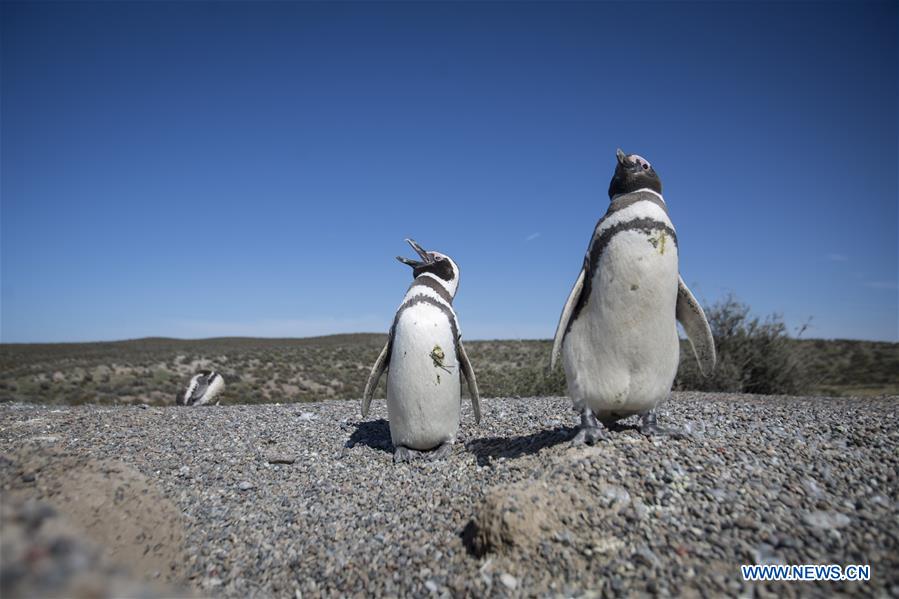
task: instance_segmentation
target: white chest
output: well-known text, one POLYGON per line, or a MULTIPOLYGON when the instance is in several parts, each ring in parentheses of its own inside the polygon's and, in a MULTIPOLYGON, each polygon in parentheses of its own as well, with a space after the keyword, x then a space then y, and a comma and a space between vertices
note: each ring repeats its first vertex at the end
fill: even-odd
POLYGON ((444 310, 430 303, 420 303, 404 309, 396 321, 390 363, 387 377, 387 395, 388 415, 392 439, 395 445, 401 445, 415 449, 430 449, 444 442, 453 440, 459 428, 461 405, 461 391, 459 366, 456 354, 453 324, 444 310))
POLYGON ((599 417, 637 413, 650 409, 667 394, 676 372, 679 350, 675 316, 678 284, 678 258, 675 234, 664 212, 655 205, 643 206, 639 204, 625 210, 597 229, 593 244, 601 243, 601 251, 594 250, 586 301, 574 321, 563 345, 563 363, 572 400, 590 405, 599 417))

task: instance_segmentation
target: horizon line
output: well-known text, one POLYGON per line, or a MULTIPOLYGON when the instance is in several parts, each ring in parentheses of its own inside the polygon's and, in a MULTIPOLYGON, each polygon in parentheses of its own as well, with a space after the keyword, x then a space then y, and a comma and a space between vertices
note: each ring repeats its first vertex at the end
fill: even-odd
MULTIPOLYGON (((321 335, 314 335, 298 337, 262 336, 229 335, 206 337, 198 337, 194 338, 163 336, 150 336, 114 339, 101 339, 70 341, 0 341, 0 346, 57 345, 99 344, 106 343, 123 343, 153 340, 161 340, 186 342, 232 340, 253 340, 288 341, 309 340, 359 335, 386 336, 387 332, 358 331, 349 333, 332 333, 321 335)), ((791 339, 801 341, 855 341, 899 345, 899 341, 893 341, 859 338, 849 338, 835 337, 831 338, 817 337, 801 337, 787 336, 791 339)), ((514 337, 494 338, 465 338, 466 342, 526 341, 540 341, 553 342, 553 337, 514 337)), ((683 337, 679 336, 679 340, 687 340, 683 337)))

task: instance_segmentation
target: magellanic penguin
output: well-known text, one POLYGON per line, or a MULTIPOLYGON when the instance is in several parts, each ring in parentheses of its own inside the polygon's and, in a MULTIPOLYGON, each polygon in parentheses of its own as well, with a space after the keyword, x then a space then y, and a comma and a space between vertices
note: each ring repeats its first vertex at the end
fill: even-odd
POLYGON ((210 403, 224 388, 224 379, 220 374, 214 371, 202 370, 192 377, 185 392, 177 397, 176 403, 180 405, 191 406, 196 406, 210 403))
POLYGON ((680 276, 678 268, 678 240, 662 195, 661 181, 649 162, 637 155, 627 155, 618 148, 616 169, 609 188, 610 206, 595 227, 581 270, 562 312, 555 335, 550 365, 554 368, 561 350, 569 393, 575 409, 581 416, 581 428, 574 441, 592 443, 605 436, 605 425, 635 414, 642 415, 642 430, 646 433, 658 432, 653 409, 669 395, 679 362, 679 339, 675 321, 680 321, 689 338, 701 370, 706 375, 714 368, 716 356, 713 338, 703 310, 680 276))
POLYGON ((458 289, 460 270, 449 256, 436 252, 423 250, 414 240, 405 239, 422 260, 413 260, 397 256, 397 260, 413 268, 414 279, 395 315, 386 344, 373 365, 363 396, 362 415, 368 415, 371 400, 381 375, 387 369, 387 400, 389 427, 395 450, 394 458, 397 462, 408 461, 425 451, 437 448, 431 455, 431 459, 440 459, 449 454, 460 424, 461 398, 460 374, 465 376, 471 397, 476 422, 480 422, 479 397, 475 375, 462 343, 458 320, 451 303, 458 289))

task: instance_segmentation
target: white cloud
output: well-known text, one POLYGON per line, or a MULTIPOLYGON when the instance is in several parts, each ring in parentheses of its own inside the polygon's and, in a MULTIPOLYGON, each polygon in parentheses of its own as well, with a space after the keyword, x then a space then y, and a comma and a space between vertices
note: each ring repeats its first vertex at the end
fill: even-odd
POLYGON ((535 232, 525 238, 525 242, 529 242, 539 237, 540 237, 541 233, 539 232, 535 232))

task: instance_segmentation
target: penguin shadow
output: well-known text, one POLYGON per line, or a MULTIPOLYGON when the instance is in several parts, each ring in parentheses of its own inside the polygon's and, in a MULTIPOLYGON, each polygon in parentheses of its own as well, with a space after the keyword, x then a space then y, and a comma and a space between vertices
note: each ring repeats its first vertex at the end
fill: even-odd
MULTIPOLYGON (((466 444, 467 449, 475 455, 479 466, 489 465, 490 461, 501 457, 508 459, 537 453, 543 449, 569 442, 574 438, 579 430, 579 426, 560 426, 555 428, 517 437, 492 437, 473 440, 466 444)), ((607 425, 610 434, 616 434, 629 433, 633 435, 640 435, 640 427, 636 424, 618 422, 607 425)))
POLYGON ((389 425, 387 419, 379 419, 372 421, 363 421, 355 423, 355 429, 350 436, 346 443, 345 447, 352 448, 359 444, 363 445, 392 454, 394 449, 391 439, 389 425))
POLYGON ((466 448, 475 455, 479 466, 486 466, 493 460, 499 458, 516 458, 537 453, 543 449, 571 441, 578 431, 578 426, 561 426, 552 429, 544 430, 527 435, 512 437, 491 437, 475 439, 466 444, 466 448))

